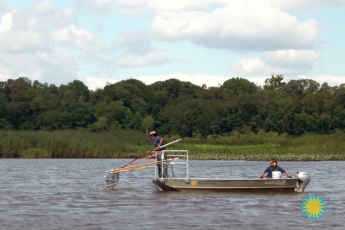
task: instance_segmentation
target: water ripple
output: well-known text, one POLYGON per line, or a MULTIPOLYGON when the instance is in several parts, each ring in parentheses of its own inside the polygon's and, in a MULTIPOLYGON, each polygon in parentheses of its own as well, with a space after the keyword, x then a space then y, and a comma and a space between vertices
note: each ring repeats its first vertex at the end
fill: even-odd
MULTIPOLYGON (((210 193, 158 193, 153 191, 151 180, 154 175, 154 169, 140 170, 121 174, 121 181, 126 183, 120 190, 94 189, 104 184, 104 171, 126 163, 131 160, 109 159, 1 159, 0 164, 1 179, 0 200, 0 220, 4 229, 81 229, 85 230, 130 229, 264 229, 272 228, 283 229, 345 229, 342 219, 345 215, 344 207, 345 203, 345 183, 341 175, 345 173, 345 162, 281 162, 280 165, 294 175, 298 171, 307 171, 311 173, 312 180, 304 193, 273 195, 275 194, 246 194, 210 193), (310 195, 319 195, 325 200, 327 209, 325 215, 318 220, 310 220, 303 215, 301 208, 303 200, 310 195)), ((266 166, 268 162, 191 161, 190 175, 197 177, 227 178, 246 177, 257 177, 266 166)))

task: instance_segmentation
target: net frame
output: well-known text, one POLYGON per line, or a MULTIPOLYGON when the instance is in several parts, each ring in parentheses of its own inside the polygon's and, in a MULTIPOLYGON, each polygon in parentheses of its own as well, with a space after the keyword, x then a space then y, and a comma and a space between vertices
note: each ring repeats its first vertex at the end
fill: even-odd
POLYGON ((109 173, 106 177, 105 182, 106 180, 107 186, 113 186, 115 187, 117 185, 120 178, 120 177, 119 173, 109 173))

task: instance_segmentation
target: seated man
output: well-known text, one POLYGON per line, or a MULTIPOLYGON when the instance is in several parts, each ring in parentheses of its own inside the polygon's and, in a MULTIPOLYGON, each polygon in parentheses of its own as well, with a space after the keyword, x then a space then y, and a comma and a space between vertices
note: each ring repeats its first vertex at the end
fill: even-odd
POLYGON ((275 160, 270 160, 270 166, 265 169, 260 175, 259 178, 262 178, 265 173, 267 173, 267 176, 263 178, 272 178, 272 171, 279 171, 286 174, 287 176, 287 177, 291 178, 291 177, 288 172, 284 170, 284 169, 277 165, 277 161, 275 160))

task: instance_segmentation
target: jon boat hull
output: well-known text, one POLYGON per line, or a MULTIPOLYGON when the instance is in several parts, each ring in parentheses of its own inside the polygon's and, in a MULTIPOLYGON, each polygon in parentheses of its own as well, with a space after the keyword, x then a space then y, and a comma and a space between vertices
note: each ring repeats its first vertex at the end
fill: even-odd
MULTIPOLYGON (((179 161, 175 162, 167 161, 167 166, 172 168, 175 164, 177 167, 180 163, 186 171, 186 177, 182 178, 171 177, 167 178, 158 178, 156 169, 155 177, 152 181, 153 184, 158 191, 211 191, 215 192, 222 191, 259 192, 296 192, 303 192, 311 179, 309 172, 297 172, 297 174, 291 178, 282 178, 278 179, 268 178, 258 179, 260 178, 223 178, 197 178, 189 177, 188 150, 164 150, 161 152, 179 152, 179 155, 167 155, 167 158, 180 159, 179 161)), ((164 170, 162 166, 160 170, 164 170)))
POLYGON ((188 179, 180 178, 176 178, 170 179, 155 179, 152 181, 154 185, 158 186, 162 191, 228 191, 265 192, 295 192, 296 187, 298 182, 298 178, 270 179, 227 179, 193 178, 188 179))

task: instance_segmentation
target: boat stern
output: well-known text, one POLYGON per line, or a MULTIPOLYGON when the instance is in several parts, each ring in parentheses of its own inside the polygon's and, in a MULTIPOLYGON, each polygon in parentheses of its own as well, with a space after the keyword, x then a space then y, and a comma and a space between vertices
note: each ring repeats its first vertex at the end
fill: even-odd
POLYGON ((307 172, 297 172, 297 175, 296 175, 298 179, 296 187, 297 192, 304 192, 304 191, 306 187, 309 183, 311 179, 311 175, 307 172))

